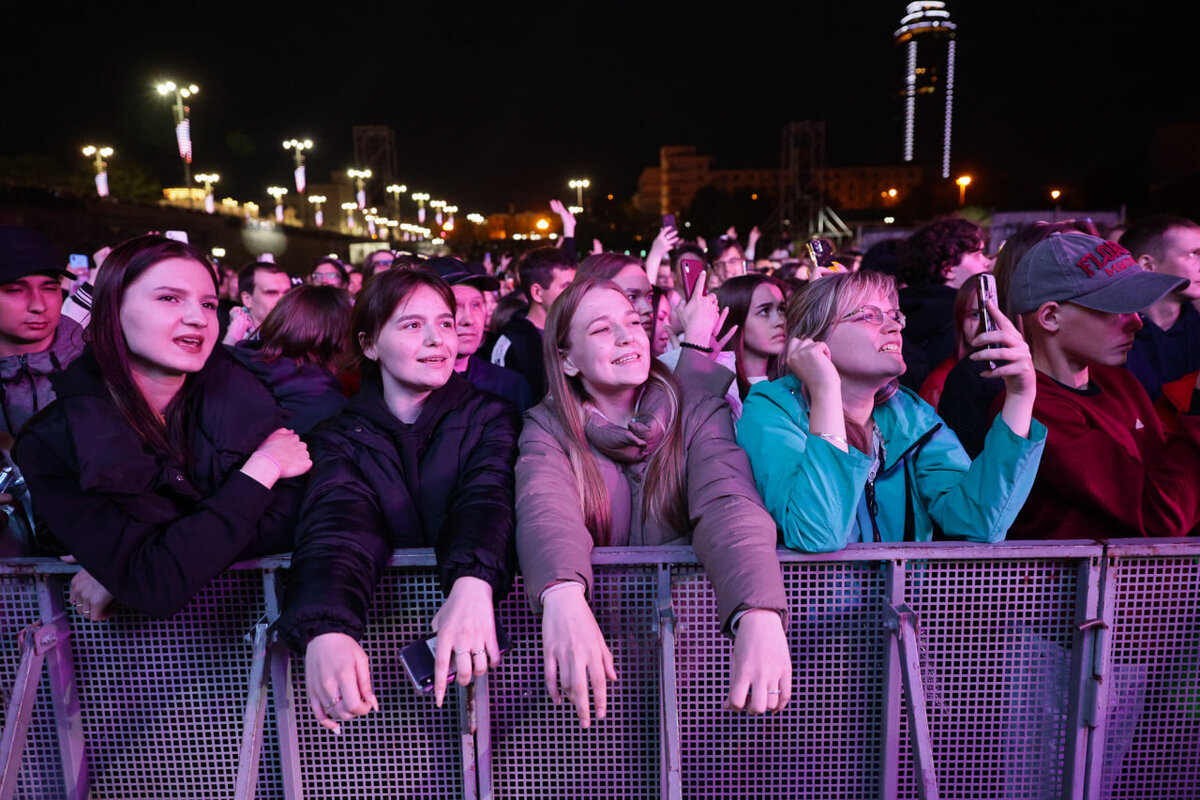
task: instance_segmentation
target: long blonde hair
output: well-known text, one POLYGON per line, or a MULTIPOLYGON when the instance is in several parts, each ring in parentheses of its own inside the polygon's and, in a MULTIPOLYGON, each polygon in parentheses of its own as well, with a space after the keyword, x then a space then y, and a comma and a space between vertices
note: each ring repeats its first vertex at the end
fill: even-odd
MULTIPOLYGON (((563 358, 569 350, 571 324, 582 300, 591 290, 611 290, 625 298, 621 288, 611 281, 593 277, 578 278, 555 300, 546 322, 543 346, 548 391, 547 406, 567 435, 563 442, 581 499, 585 522, 597 545, 605 546, 611 543, 612 509, 608 490, 586 436, 587 417, 584 405, 589 399, 580 376, 569 377, 563 370, 563 358)), ((668 369, 655 359, 651 359, 651 368, 642 392, 661 392, 665 399, 664 440, 647 465, 642 502, 643 524, 653 518, 661 519, 680 532, 685 531, 688 523, 685 470, 686 460, 683 451, 680 392, 668 369)))

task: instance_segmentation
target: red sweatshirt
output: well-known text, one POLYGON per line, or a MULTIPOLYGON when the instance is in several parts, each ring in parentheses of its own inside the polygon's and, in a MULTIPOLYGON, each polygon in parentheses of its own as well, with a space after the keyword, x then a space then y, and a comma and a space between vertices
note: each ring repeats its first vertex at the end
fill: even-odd
POLYGON ((1008 535, 1008 539, 1067 539, 1186 535, 1200 520, 1200 417, 1181 413, 1179 433, 1166 434, 1145 390, 1126 369, 1092 365, 1087 389, 1072 390, 1039 371, 1034 416, 1048 428, 1048 436, 1038 475, 1028 499, 1008 535))

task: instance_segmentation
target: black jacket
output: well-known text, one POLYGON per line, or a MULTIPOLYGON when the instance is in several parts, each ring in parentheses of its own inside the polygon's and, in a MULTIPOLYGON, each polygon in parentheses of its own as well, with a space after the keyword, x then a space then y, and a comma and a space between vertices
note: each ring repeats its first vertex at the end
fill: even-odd
POLYGON ((271 361, 264 360, 261 355, 261 342, 241 342, 228 350, 231 355, 256 375, 272 394, 285 414, 287 427, 302 435, 306 434, 319 423, 335 415, 344 407, 346 400, 337 377, 330 371, 312 363, 297 364, 293 359, 281 357, 271 361))
POLYGON ((903 288, 899 293, 899 307, 908 319, 902 332, 903 350, 906 371, 900 378, 900 383, 916 392, 932 370, 955 352, 957 342, 954 327, 954 307, 957 290, 943 284, 928 284, 903 288))
POLYGON ((417 421, 410 425, 399 421, 385 404, 379 383, 364 376, 362 391, 348 403, 342 413, 313 430, 310 440, 315 465, 301 512, 284 610, 275 628, 294 650, 301 652, 313 637, 333 631, 361 637, 370 600, 393 548, 435 547, 441 585, 447 595, 457 577, 470 576, 490 582, 497 604, 509 591, 515 566, 514 531, 514 470, 519 419, 508 402, 473 387, 458 373, 426 399, 417 421))
POLYGON ((271 490, 239 471, 244 462, 271 432, 282 426, 282 414, 262 384, 218 347, 201 370, 193 376, 185 413, 189 463, 181 465, 175 457, 150 452, 112 403, 90 348, 66 370, 51 378, 58 399, 26 424, 13 451, 29 487, 36 515, 50 534, 123 604, 155 617, 170 617, 212 578, 236 560, 288 550, 301 497, 302 480, 280 481, 271 490))

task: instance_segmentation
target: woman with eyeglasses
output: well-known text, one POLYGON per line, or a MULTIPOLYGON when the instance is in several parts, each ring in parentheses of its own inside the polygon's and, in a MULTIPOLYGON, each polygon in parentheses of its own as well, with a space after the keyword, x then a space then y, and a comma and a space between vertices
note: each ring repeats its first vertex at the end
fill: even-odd
POLYGON ((831 552, 853 542, 929 541, 936 536, 987 542, 1001 541, 1030 492, 1047 432, 1032 416, 1036 380, 1030 350, 1014 326, 989 304, 1000 330, 977 335, 971 345, 983 348, 969 357, 995 363, 985 374, 1005 380, 1006 399, 987 436, 983 453, 973 462, 932 408, 896 381, 906 368, 901 352, 901 333, 907 320, 899 310, 894 279, 880 272, 838 273, 811 284, 788 304, 786 359, 781 359, 779 380, 757 384, 746 399, 737 438, 748 453, 758 488, 788 547, 809 552, 831 552))
POLYGON ((331 257, 325 257, 318 261, 309 277, 309 282, 316 285, 326 285, 344 289, 348 287, 349 281, 349 273, 345 264, 338 259, 331 257))

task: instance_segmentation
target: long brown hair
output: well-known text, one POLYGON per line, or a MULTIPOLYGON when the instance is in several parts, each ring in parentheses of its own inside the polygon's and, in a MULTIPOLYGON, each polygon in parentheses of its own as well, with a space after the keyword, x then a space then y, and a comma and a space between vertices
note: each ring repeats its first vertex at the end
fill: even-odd
MULTIPOLYGON (((810 339, 821 342, 827 339, 832 329, 845 315, 861 305, 865 298, 877 291, 895 299, 897 295, 895 280, 891 275, 873 271, 837 273, 818 279, 791 297, 787 309, 787 342, 797 339, 810 339)), ((847 417, 846 421, 847 439, 862 452, 870 452, 870 441, 867 431, 847 417)), ((899 391, 899 379, 893 379, 877 391, 875 397, 876 406, 884 403, 899 391)), ((791 374, 786 357, 778 360, 776 378, 791 374)))
POLYGON ((264 321, 260 329, 263 361, 273 361, 281 357, 292 359, 298 366, 306 362, 332 370, 344 358, 348 347, 351 306, 348 293, 334 286, 304 284, 293 288, 284 294, 264 321))
MULTIPOLYGON (((120 319, 120 309, 128 286, 149 269, 162 261, 175 258, 193 261, 204 267, 212 279, 215 292, 219 293, 219 279, 215 270, 203 252, 191 245, 156 235, 146 235, 123 242, 111 251, 99 268, 94 291, 91 320, 87 333, 106 388, 120 414, 142 441, 160 454, 173 455, 182 461, 187 459, 183 410, 194 383, 188 375, 183 387, 169 403, 160 420, 135 382, 132 374, 128 346, 120 319)), ((215 338, 220 335, 214 330, 208 334, 215 338)))
MULTIPOLYGON (((728 278, 715 292, 719 307, 730 309, 725 321, 719 333, 719 337, 725 336, 732 327, 737 325, 737 330, 724 349, 733 352, 736 360, 736 379, 740 397, 744 400, 752 386, 745 372, 744 360, 744 331, 746 322, 750 314, 755 290, 762 284, 769 284, 777 287, 786 302, 788 290, 781 280, 759 273, 752 273, 728 278)), ((769 356, 767 364, 767 377, 773 377, 778 368, 779 356, 769 356)))
MULTIPOLYGON (((586 412, 584 405, 589 399, 580 376, 569 377, 563 370, 563 357, 569 352, 571 324, 584 297, 593 290, 613 291, 624 297, 620 287, 611 281, 593 277, 576 279, 555 301, 547 318, 543 347, 548 389, 547 406, 567 436, 563 442, 581 498, 585 522, 597 545, 606 546, 611 542, 611 501, 597 462, 586 438, 586 412)), ((664 441, 647 465, 642 502, 643 524, 651 519, 663 520, 677 531, 684 532, 688 524, 685 469, 686 461, 683 451, 680 392, 666 366, 651 357, 651 370, 642 391, 659 391, 665 396, 666 419, 661 420, 665 432, 664 441)))

